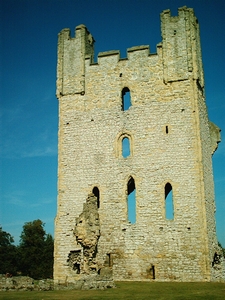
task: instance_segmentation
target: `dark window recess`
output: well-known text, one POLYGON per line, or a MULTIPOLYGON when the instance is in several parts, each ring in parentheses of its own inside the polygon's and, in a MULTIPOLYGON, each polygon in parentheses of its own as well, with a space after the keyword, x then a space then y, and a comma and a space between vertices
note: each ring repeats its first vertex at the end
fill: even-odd
POLYGON ((133 178, 134 177, 130 177, 127 184, 127 203, 128 217, 128 221, 133 224, 136 222, 136 191, 135 182, 133 178))
POLYGON ((108 266, 111 267, 113 266, 112 254, 110 253, 107 254, 108 260, 108 266))
POLYGON ((155 267, 156 266, 152 265, 148 268, 147 268, 146 272, 147 270, 147 277, 150 279, 155 279, 155 267))
POLYGON ((131 101, 130 92, 129 88, 125 87, 124 89, 123 87, 122 94, 122 110, 125 111, 129 109, 131 105, 131 101))
POLYGON ((155 267, 153 264, 150 269, 150 273, 152 277, 152 279, 155 279, 155 267))
POLYGON ((96 196, 97 200, 97 206, 99 209, 100 205, 100 193, 98 187, 94 187, 92 191, 92 193, 96 196))
POLYGON ((220 264, 221 262, 221 256, 223 256, 219 254, 216 252, 215 251, 212 263, 212 267, 216 264, 220 264))
POLYGON ((67 262, 70 267, 71 267, 73 271, 74 270, 76 274, 80 274, 80 270, 81 254, 81 250, 73 250, 75 251, 70 251, 69 255, 68 256, 67 262))
POLYGON ((169 130, 167 125, 166 128, 166 134, 168 134, 169 130))

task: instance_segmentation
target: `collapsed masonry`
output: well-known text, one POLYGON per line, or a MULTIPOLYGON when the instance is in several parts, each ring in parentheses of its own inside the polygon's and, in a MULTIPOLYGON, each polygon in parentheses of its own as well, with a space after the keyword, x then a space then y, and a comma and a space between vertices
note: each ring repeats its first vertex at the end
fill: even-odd
POLYGON ((54 283, 53 279, 35 280, 34 279, 27 276, 16 276, 8 277, 4 274, 0 274, 0 291, 46 291, 53 290, 54 288, 54 283))
POLYGON ((98 210, 97 205, 97 199, 94 194, 90 194, 84 204, 83 211, 80 215, 76 220, 76 225, 74 230, 74 234, 78 243, 83 248, 74 251, 70 253, 68 261, 74 270, 76 270, 77 274, 80 274, 80 272, 87 274, 94 273, 98 272, 99 268, 96 262, 97 245, 100 234, 100 227, 98 210))
POLYGON ((96 273, 99 269, 98 264, 97 266, 96 260, 97 246, 100 235, 100 226, 98 209, 97 204, 97 197, 94 196, 94 194, 89 194, 85 204, 84 205, 83 211, 77 219, 76 222, 76 226, 74 232, 77 242, 82 246, 83 250, 83 271, 88 274, 92 273, 96 273))
POLYGON ((86 203, 84 203, 82 212, 76 220, 76 224, 75 226, 74 233, 77 242, 82 248, 70 251, 67 262, 73 271, 77 274, 81 274, 80 281, 84 280, 85 284, 91 288, 110 288, 114 286, 112 275, 112 268, 107 266, 103 266, 99 265, 96 259, 97 251, 98 241, 100 237, 100 223, 98 209, 98 200, 96 196, 91 193, 86 200, 86 203), (88 275, 92 275, 91 280, 87 281, 88 275))

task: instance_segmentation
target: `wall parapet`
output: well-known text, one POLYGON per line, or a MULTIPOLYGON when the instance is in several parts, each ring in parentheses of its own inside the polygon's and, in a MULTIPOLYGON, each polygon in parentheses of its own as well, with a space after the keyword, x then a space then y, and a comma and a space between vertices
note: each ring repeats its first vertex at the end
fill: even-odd
POLYGON ((143 50, 149 50, 149 45, 143 45, 139 46, 135 46, 127 49, 127 52, 131 52, 143 50))
POLYGON ((120 51, 118 50, 109 50, 111 51, 100 52, 98 55, 98 57, 102 57, 114 55, 120 55, 120 51))

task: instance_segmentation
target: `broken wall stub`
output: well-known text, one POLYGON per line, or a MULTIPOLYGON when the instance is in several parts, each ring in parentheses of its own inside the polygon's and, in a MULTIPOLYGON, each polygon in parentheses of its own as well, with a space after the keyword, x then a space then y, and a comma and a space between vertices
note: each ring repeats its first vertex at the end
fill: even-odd
MULTIPOLYGON (((85 203, 83 205, 83 210, 80 214, 76 219, 75 226, 73 232, 75 238, 77 243, 76 249, 70 251, 67 260, 67 264, 72 271, 74 276, 78 276, 75 281, 76 284, 71 286, 71 280, 64 282, 64 284, 68 285, 76 289, 78 288, 83 289, 102 289, 115 287, 113 280, 112 273, 112 268, 108 267, 108 265, 100 265, 97 260, 98 246, 98 241, 100 237, 100 223, 98 209, 98 198, 92 193, 90 193, 87 198, 85 203)), ((58 283, 62 284, 55 288, 61 288, 63 281, 58 283)))
POLYGON ((83 211, 76 220, 76 226, 75 224, 74 234, 76 238, 78 244, 82 245, 83 261, 82 272, 87 274, 97 272, 99 268, 96 261, 97 249, 98 242, 100 235, 100 225, 98 209, 97 204, 97 198, 93 194, 89 194, 87 199, 83 207, 83 211))
POLYGON ((59 102, 58 179, 58 203, 55 224, 54 277, 55 282, 77 282, 84 276, 90 277, 113 272, 113 280, 199 281, 221 280, 223 272, 212 265, 215 253, 220 251, 216 237, 214 188, 212 164, 212 154, 216 149, 220 139, 220 129, 209 121, 205 99, 204 83, 198 22, 192 9, 185 7, 178 9, 178 16, 173 17, 168 9, 161 13, 161 24, 162 42, 157 45, 157 53, 149 53, 149 46, 138 46, 127 49, 127 59, 121 59, 119 51, 111 51, 99 53, 97 62, 93 62, 94 40, 85 26, 81 25, 77 27, 75 37, 71 37, 68 30, 63 30, 59 35, 57 75, 57 95, 59 102), (172 194, 172 217, 167 217, 169 198, 172 194), (128 140, 129 152, 124 156, 124 139, 128 140), (130 97, 130 102, 127 107, 124 102, 127 93, 130 97))

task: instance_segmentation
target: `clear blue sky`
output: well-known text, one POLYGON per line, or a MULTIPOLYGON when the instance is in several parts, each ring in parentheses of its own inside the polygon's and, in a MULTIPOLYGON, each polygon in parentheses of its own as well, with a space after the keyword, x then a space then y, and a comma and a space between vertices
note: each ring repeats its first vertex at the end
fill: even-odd
POLYGON ((55 96, 56 66, 57 56, 57 34, 64 28, 70 28, 74 36, 74 28, 80 24, 85 24, 96 40, 95 47, 95 54, 102 51, 120 49, 123 58, 126 54, 126 48, 138 45, 149 44, 151 52, 155 52, 157 43, 161 42, 160 25, 160 14, 162 10, 170 8, 173 15, 177 15, 177 8, 185 5, 194 9, 200 25, 201 42, 205 75, 206 101, 210 120, 216 123, 222 130, 222 141, 213 159, 217 211, 216 216, 218 240, 225 246, 225 133, 225 5, 225 0, 197 0, 193 1, 173 0, 169 1, 159 0, 89 0, 0 0, 0 31, 1 35, 0 54, 0 183, 0 226, 14 237, 17 244, 24 223, 39 218, 44 222, 47 233, 54 234, 54 218, 56 214, 57 188, 57 146, 58 102, 55 96))

